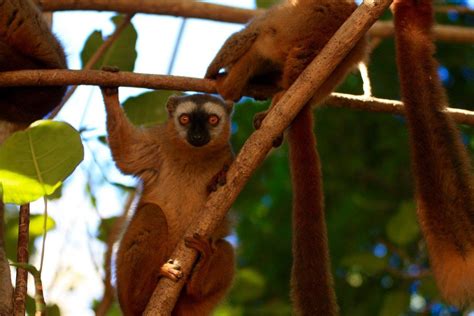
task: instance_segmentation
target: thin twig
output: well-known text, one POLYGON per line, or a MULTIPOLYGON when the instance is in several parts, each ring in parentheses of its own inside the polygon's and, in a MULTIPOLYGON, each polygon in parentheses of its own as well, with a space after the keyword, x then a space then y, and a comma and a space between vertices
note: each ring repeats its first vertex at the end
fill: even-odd
POLYGON ((442 13, 449 13, 454 12, 460 14, 467 14, 472 15, 474 14, 474 10, 470 7, 457 5, 439 5, 434 7, 435 11, 435 12, 442 13))
POLYGON ((43 267, 45 253, 46 251, 46 244, 47 232, 48 212, 48 205, 46 195, 44 198, 43 196, 44 208, 43 230, 42 249, 41 247, 40 263, 39 274, 41 275, 43 267))
MULTIPOLYGON (((29 259, 28 247, 29 239, 30 204, 26 204, 21 206, 20 206, 18 230, 17 260, 18 263, 22 263, 27 264, 29 259)), ((19 316, 23 316, 25 315, 27 288, 28 275, 28 271, 18 266, 16 276, 16 285, 14 295, 14 315, 19 316)))
MULTIPOLYGON (((108 50, 113 44, 120 36, 125 29, 129 25, 134 14, 128 14, 120 24, 116 28, 112 34, 107 38, 95 52, 91 57, 83 68, 85 70, 93 69, 92 68, 108 50)), ((75 92, 78 86, 76 85, 69 88, 66 94, 61 102, 49 115, 49 119, 54 119, 63 107, 75 92)))
MULTIPOLYGON (((246 142, 228 171, 226 185, 210 195, 201 214, 186 232, 185 236, 191 236, 197 232, 202 236, 209 236, 220 223, 236 198, 252 174, 261 163, 272 146, 273 140, 280 135, 323 82, 369 28, 385 10, 392 0, 366 0, 341 27, 320 53, 299 77, 267 115, 260 128, 251 135, 246 142)), ((184 278, 177 282, 165 278, 161 278, 143 315, 170 315, 179 294, 184 284, 184 278)), ((181 264, 183 273, 188 276, 196 257, 196 253, 185 246, 182 240, 170 257, 178 260, 181 264)))
MULTIPOLYGON (((94 70, 19 70, 21 71, 0 72, 0 87, 37 85, 41 86, 74 84, 79 85, 84 85, 138 87, 163 90, 194 91, 208 93, 216 93, 214 80, 178 76, 156 75, 125 72, 112 73, 108 71, 94 70)), ((404 115, 403 102, 393 100, 337 93, 333 93, 325 102, 326 105, 336 107, 344 107, 372 112, 380 112, 404 115)), ((474 126, 474 112, 462 109, 448 108, 447 112, 454 117, 455 122, 474 126)), ((245 91, 245 95, 259 99, 266 99, 272 96, 278 90, 267 86, 251 86, 245 91)))
POLYGON ((177 37, 175 41, 175 44, 172 55, 169 65, 167 73, 169 75, 171 75, 176 62, 177 56, 181 42, 187 22, 187 18, 183 18, 179 29, 177 37))
POLYGON ((35 289, 35 298, 34 296, 35 304, 35 316, 46 316, 46 304, 44 299, 42 282, 41 277, 41 273, 32 265, 24 263, 11 263, 11 265, 20 268, 24 269, 31 273, 34 279, 35 289))
MULTIPOLYGON (((463 43, 470 44, 474 43, 474 28, 470 27, 466 27, 447 25, 434 25, 433 30, 434 40, 453 43, 463 43)), ((393 37, 394 33, 394 26, 392 21, 379 21, 370 30, 369 34, 374 37, 378 37, 382 38, 393 37)))

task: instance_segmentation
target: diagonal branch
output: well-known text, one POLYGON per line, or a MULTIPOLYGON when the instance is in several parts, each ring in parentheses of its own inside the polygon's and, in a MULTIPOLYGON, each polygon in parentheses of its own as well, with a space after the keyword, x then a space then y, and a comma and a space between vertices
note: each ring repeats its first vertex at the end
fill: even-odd
MULTIPOLYGON (((207 19, 216 21, 238 23, 246 23, 252 18, 266 10, 255 10, 238 8, 227 6, 195 1, 185 0, 143 0, 139 1, 121 0, 36 0, 44 11, 83 10, 95 10, 114 11, 126 14, 137 13, 142 13, 166 15, 179 16, 189 18, 194 18, 207 19)), ((465 27, 438 25, 433 30, 436 40, 448 42, 465 43, 474 43, 474 29, 465 27)), ((391 37, 394 33, 393 22, 378 22, 369 30, 369 34, 374 37, 391 37)), ((470 10, 466 7, 458 7, 458 12, 464 8, 463 12, 470 10)))
MULTIPOLYGON (((242 148, 228 172, 226 185, 210 196, 201 214, 205 214, 186 231, 186 236, 198 233, 204 236, 209 236, 224 217, 226 213, 254 171, 261 163, 272 146, 273 139, 283 132, 300 110, 310 99, 313 94, 366 31, 385 10, 392 0, 366 0, 341 27, 321 52, 306 69, 268 114, 263 122, 261 128, 252 134, 242 148)), ((180 291, 184 284, 184 280, 175 282, 165 278, 161 278, 149 302, 144 315, 170 315, 180 291)), ((180 242, 171 257, 179 260, 185 275, 189 275, 192 265, 196 258, 195 252, 185 247, 184 243, 180 242)))
MULTIPOLYGON (((114 73, 109 71, 93 70, 20 70, 22 71, 0 72, 0 87, 23 86, 37 85, 41 86, 60 85, 83 85, 116 86, 138 87, 154 89, 184 91, 194 91, 208 93, 216 93, 214 80, 178 76, 143 74, 128 72, 122 72, 114 73)), ((404 115, 403 103, 399 101, 338 93, 334 93, 325 101, 326 105, 334 107, 344 107, 372 112, 380 112, 404 115)), ((245 91, 245 95, 259 99, 267 99, 277 92, 274 88, 266 86, 252 86, 245 91)), ((447 112, 452 115, 454 120, 458 123, 474 125, 474 112, 460 109, 448 108, 447 112)))

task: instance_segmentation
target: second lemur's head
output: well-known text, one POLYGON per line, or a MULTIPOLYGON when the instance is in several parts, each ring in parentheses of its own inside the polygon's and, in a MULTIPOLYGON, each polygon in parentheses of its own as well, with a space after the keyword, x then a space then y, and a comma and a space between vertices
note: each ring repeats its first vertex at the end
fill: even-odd
POLYGON ((199 147, 226 144, 230 136, 230 118, 232 110, 232 104, 225 102, 219 98, 211 95, 203 94, 194 94, 185 96, 173 96, 168 99, 167 108, 169 115, 169 122, 174 126, 177 137, 193 147, 199 147))

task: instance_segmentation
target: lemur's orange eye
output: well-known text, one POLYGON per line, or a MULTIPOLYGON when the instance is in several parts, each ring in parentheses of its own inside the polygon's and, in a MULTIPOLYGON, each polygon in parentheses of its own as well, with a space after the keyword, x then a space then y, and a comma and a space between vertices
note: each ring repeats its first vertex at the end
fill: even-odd
POLYGON ((219 118, 217 115, 211 115, 208 117, 208 121, 210 125, 215 126, 218 124, 220 119, 219 118))
POLYGON ((181 125, 185 125, 189 124, 190 120, 189 115, 185 114, 181 114, 179 118, 179 122, 181 125))

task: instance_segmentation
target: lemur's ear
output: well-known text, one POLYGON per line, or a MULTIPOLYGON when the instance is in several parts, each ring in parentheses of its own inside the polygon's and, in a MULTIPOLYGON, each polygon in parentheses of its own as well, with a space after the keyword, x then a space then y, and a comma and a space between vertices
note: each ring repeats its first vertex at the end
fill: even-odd
POLYGON ((180 97, 176 95, 173 95, 169 97, 166 105, 168 112, 169 115, 171 116, 174 112, 175 111, 177 106, 179 102, 180 97))

